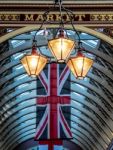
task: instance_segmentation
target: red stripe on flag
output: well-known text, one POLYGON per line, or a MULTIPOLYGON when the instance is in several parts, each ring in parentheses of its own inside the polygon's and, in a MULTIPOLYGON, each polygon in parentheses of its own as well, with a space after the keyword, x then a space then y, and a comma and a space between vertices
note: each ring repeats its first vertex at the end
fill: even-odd
POLYGON ((54 150, 54 146, 57 145, 62 146, 63 144, 62 140, 47 140, 45 141, 39 141, 39 145, 48 145, 48 150, 54 150))
POLYGON ((70 97, 68 96, 62 96, 64 97, 60 96, 48 96, 46 97, 42 97, 37 99, 37 104, 41 105, 50 104, 57 104, 55 105, 60 104, 70 104, 70 97))
POLYGON ((72 134, 70 129, 62 113, 61 108, 60 111, 60 115, 64 125, 70 137, 72 137, 72 134))
POLYGON ((61 140, 42 140, 44 141, 39 141, 39 144, 42 145, 48 145, 49 143, 53 143, 55 145, 62 145, 63 143, 63 141, 61 140))
POLYGON ((60 77, 59 82, 60 84, 62 80, 66 73, 69 69, 68 66, 66 66, 63 71, 60 77))
POLYGON ((54 63, 50 65, 50 81, 51 79, 50 86, 50 95, 53 96, 57 96, 57 64, 54 63))
POLYGON ((39 106, 42 105, 46 105, 48 102, 47 97, 42 97, 37 99, 37 104, 39 104, 39 106))
POLYGON ((39 76, 40 80, 44 86, 47 92, 48 92, 48 86, 43 78, 41 74, 39 76))
POLYGON ((37 138, 38 137, 39 137, 41 133, 41 131, 42 133, 47 123, 48 117, 48 115, 47 115, 45 120, 43 124, 38 132, 35 137, 35 141, 37 138))

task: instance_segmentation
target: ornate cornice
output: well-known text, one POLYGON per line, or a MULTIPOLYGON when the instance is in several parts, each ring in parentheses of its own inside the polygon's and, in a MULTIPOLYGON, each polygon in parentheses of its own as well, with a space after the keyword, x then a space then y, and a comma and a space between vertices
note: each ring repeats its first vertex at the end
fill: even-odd
MULTIPOLYGON (((45 10, 48 10, 48 8, 52 8, 53 7, 53 3, 49 1, 44 1, 39 3, 38 1, 36 2, 35 0, 32 4, 31 1, 29 1, 25 2, 25 1, 17 3, 17 1, 8 3, 9 1, 1 3, 1 0, 0 3, 0 26, 24 26, 31 24, 40 24, 43 20, 43 14, 45 10)), ((113 1, 111 4, 109 0, 108 3, 96 2, 95 3, 87 2, 81 3, 81 1, 77 3, 77 1, 72 2, 72 0, 69 4, 68 1, 65 1, 64 6, 70 10, 73 11, 74 15, 74 21, 73 19, 74 24, 78 24, 82 25, 95 27, 100 26, 105 26, 110 27, 108 26, 113 26, 113 1)), ((57 24, 60 18, 59 17, 59 8, 55 10, 48 15, 48 20, 57 24)), ((68 23, 69 18, 64 13, 64 21, 65 19, 68 23)))

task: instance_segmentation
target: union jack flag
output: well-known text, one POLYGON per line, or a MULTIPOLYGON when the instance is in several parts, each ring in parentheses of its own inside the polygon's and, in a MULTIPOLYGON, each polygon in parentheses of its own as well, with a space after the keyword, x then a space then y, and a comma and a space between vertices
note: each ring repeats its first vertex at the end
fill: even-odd
POLYGON ((53 63, 52 64, 48 64, 44 70, 43 70, 39 76, 39 80, 37 82, 37 92, 38 96, 37 101, 37 127, 36 131, 35 140, 59 140, 63 139, 72 138, 72 134, 70 128, 70 82, 69 80, 70 76, 70 72, 67 66, 63 64, 59 64, 53 63))

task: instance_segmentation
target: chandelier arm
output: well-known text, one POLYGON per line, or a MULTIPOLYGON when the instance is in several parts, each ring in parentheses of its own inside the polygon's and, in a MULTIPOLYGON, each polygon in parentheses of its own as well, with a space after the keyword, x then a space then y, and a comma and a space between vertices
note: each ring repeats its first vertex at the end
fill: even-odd
MULTIPOLYGON (((37 34, 39 30, 41 30, 44 24, 47 20, 47 15, 51 12, 49 11, 55 10, 53 8, 49 8, 49 10, 45 11, 43 15, 44 20, 43 21, 41 25, 37 31, 36 32, 34 36, 33 41, 36 42, 36 34, 37 34)), ((56 4, 55 2, 54 7, 55 9, 56 4)))
POLYGON ((60 18, 59 24, 59 28, 58 26, 57 31, 55 35, 54 34, 54 38, 55 38, 59 30, 64 29, 64 26, 62 12, 62 0, 54 0, 55 2, 54 7, 54 9, 57 4, 59 5, 59 9, 61 20, 60 18))
POLYGON ((63 1, 59 0, 59 4, 60 14, 61 19, 60 22, 61 20, 60 24, 60 28, 64 28, 64 26, 62 14, 62 2, 63 1))
POLYGON ((38 50, 39 54, 43 55, 40 49, 40 47, 38 47, 38 50))
MULTIPOLYGON (((36 38, 35 40, 36 37, 36 33, 37 34, 39 30, 41 30, 44 24, 47 20, 47 16, 50 12, 50 11, 54 10, 54 9, 57 3, 56 2, 55 0, 54 7, 54 8, 49 8, 49 11, 48 9, 45 13, 44 11, 43 17, 44 19, 40 27, 36 32, 34 36, 33 41, 36 42, 36 38)), ((60 0, 59 5, 60 9, 61 21, 62 23, 61 23, 63 26, 62 16, 61 10, 62 6, 62 0, 60 0)))
POLYGON ((67 38, 68 37, 69 38, 67 30, 65 30, 67 38))
POLYGON ((33 39, 33 42, 36 42, 36 34, 37 34, 39 30, 41 30, 44 24, 47 19, 47 14, 48 16, 49 11, 46 11, 43 15, 44 20, 43 21, 41 25, 37 31, 36 32, 33 39))
POLYGON ((80 40, 80 37, 78 31, 75 28, 73 24, 73 19, 72 16, 74 16, 73 12, 71 10, 69 10, 62 6, 63 9, 65 10, 66 13, 66 12, 70 20, 72 26, 74 31, 77 35, 78 36, 78 43, 80 43, 81 40, 80 40), (71 13, 69 14, 69 13, 71 13), (70 15, 71 14, 71 15, 70 15))
POLYGON ((39 54, 43 55, 44 56, 50 58, 48 59, 52 59, 54 57, 46 55, 42 53, 40 47, 38 47, 39 54))

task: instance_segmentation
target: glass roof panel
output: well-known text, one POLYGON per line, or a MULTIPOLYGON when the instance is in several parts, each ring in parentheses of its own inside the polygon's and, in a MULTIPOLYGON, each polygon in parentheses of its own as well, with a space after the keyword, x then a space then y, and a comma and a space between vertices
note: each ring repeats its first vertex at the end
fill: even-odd
POLYGON ((15 48, 25 43, 25 40, 11 40, 11 45, 12 43, 13 48, 15 48))

